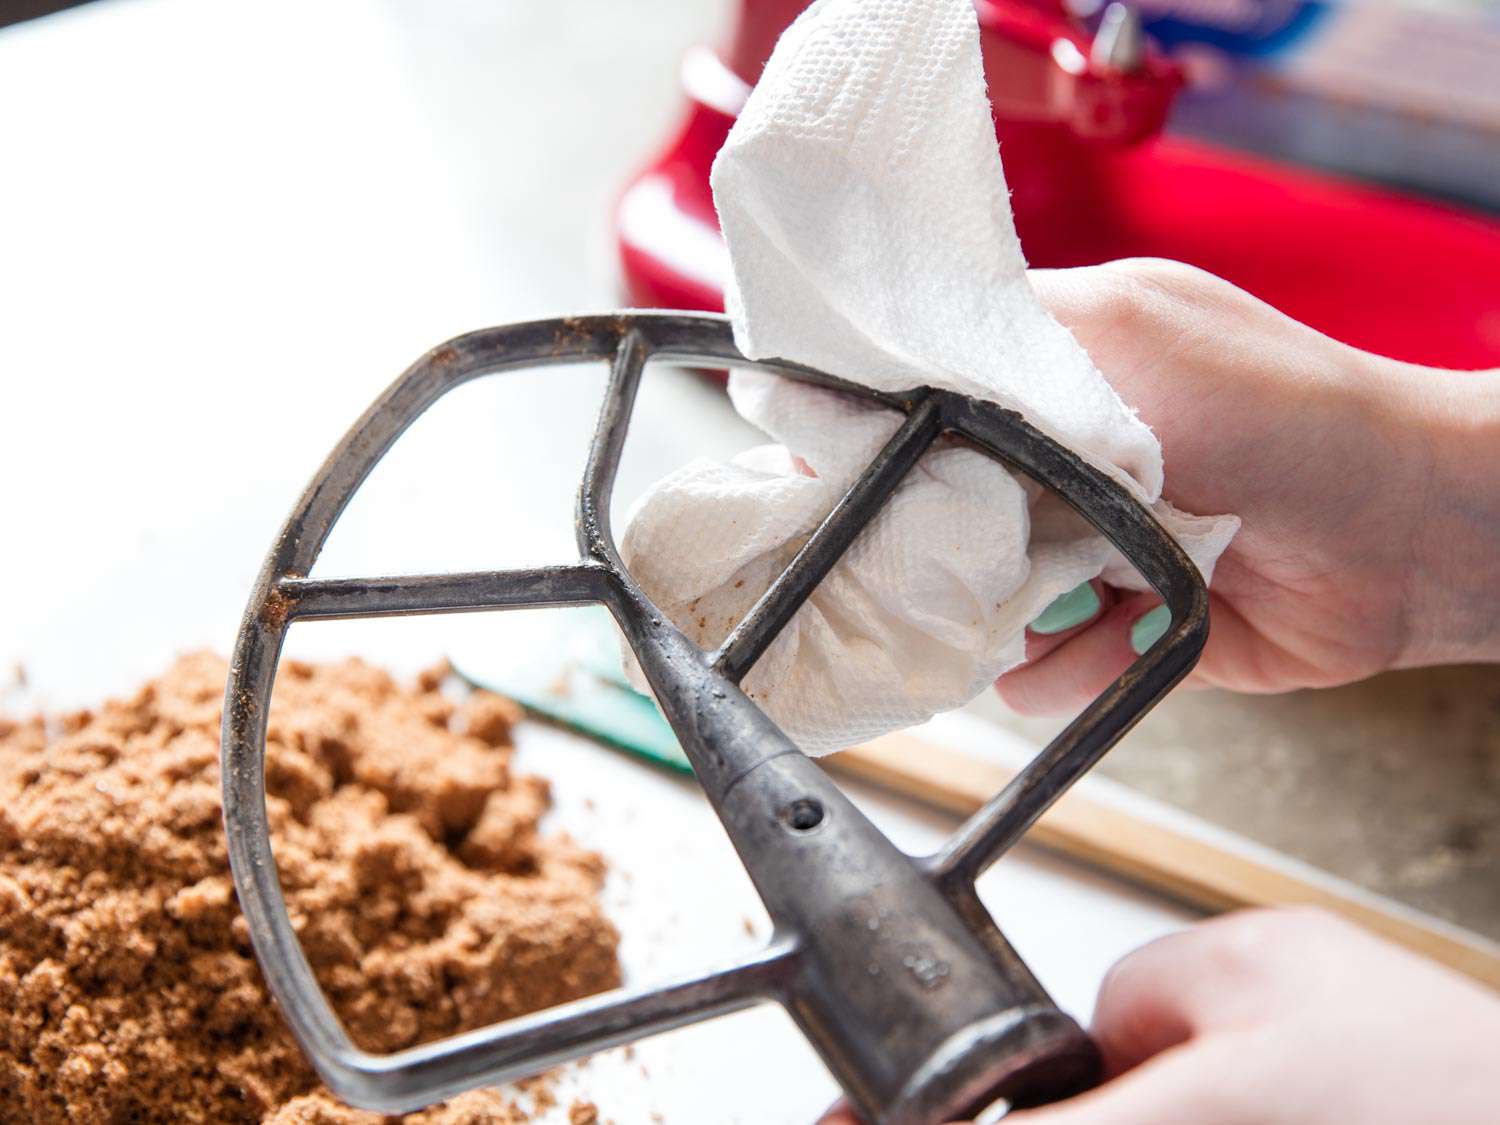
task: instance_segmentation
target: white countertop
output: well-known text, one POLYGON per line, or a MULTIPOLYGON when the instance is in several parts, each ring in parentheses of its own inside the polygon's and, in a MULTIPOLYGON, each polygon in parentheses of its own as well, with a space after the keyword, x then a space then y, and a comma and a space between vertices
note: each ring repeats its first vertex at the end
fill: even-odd
MULTIPOLYGON (((446 0, 436 3, 329 0, 314 5, 193 0, 111 0, 0 32, 0 682, 24 662, 32 700, 59 707, 124 689, 191 646, 227 650, 252 577, 292 499, 344 429, 409 361, 444 338, 488 323, 612 307, 618 300, 607 234, 608 204, 629 171, 660 141, 675 112, 675 59, 719 22, 718 5, 692 0, 446 0)), ((571 554, 571 504, 602 371, 561 369, 470 385, 432 409, 377 471, 332 536, 319 573, 386 573, 561 561, 571 554)), ((608 893, 633 982, 684 972, 746 946, 745 918, 764 936, 764 918, 709 810, 691 786, 563 733, 527 727, 522 758, 556 780, 558 821, 609 853, 615 874, 608 893)), ((784 1015, 764 1008, 685 1030, 595 1061, 572 1078, 615 1120, 805 1122, 833 1096, 832 1083, 784 1015)), ((1102 972, 1122 952, 1189 919, 1187 911, 1022 848, 981 883, 1004 929, 1063 1006, 1085 1017, 1102 972)), ((682 372, 651 373, 619 486, 622 506, 648 481, 696 453, 731 451, 756 440, 712 386, 682 372)), ((299 655, 357 651, 402 669, 431 663, 463 630, 504 628, 495 615, 298 626, 289 645, 299 655)), ((858 794, 879 824, 910 850, 930 849, 952 822, 892 799, 858 794)), ((21 705, 20 692, 0 686, 0 709, 21 705)))

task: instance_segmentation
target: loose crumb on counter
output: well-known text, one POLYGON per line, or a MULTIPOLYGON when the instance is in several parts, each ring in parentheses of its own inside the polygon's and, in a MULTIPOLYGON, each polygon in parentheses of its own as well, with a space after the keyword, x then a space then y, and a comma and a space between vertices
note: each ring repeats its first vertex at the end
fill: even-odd
MULTIPOLYGON (((213 655, 194 653, 129 697, 55 719, 0 720, 0 1120, 45 1123, 173 1122, 371 1125, 390 1119, 344 1107, 319 1085, 264 987, 229 878, 221 818, 218 741, 226 665, 213 655)), ((268 808, 279 872, 294 926, 327 997, 360 1048, 384 1053, 594 993, 618 984, 617 933, 599 907, 602 859, 561 836, 538 832, 550 796, 545 780, 511 771, 513 703, 483 692, 455 702, 443 695, 441 668, 406 688, 378 668, 353 660, 333 665, 283 662, 266 739, 268 808)), ((423 1125, 509 1125, 529 1119, 513 1092, 481 1089, 405 1119, 423 1125)), ((541 1104, 541 1086, 524 1098, 541 1104)))

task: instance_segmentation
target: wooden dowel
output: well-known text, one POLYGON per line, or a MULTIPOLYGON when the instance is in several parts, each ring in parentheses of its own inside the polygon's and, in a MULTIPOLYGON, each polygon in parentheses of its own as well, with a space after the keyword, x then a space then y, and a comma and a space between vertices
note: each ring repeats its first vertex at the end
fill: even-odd
MULTIPOLYGON (((1311 868, 1213 830, 1194 830, 1183 815, 1154 818, 1140 810, 1145 801, 1112 799, 1087 783, 1067 794, 1029 831, 1026 841, 1121 876, 1187 904, 1213 912, 1252 906, 1313 905, 1327 909, 1389 939, 1500 990, 1500 945, 1311 868)), ((1015 774, 1007 766, 909 735, 892 735, 826 759, 834 770, 962 816, 975 812, 1015 774)))

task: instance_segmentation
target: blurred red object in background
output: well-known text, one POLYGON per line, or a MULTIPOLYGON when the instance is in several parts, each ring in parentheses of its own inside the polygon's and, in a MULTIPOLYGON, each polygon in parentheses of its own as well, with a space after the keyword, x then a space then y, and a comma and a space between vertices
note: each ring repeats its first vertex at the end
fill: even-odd
MULTIPOLYGON (((1018 231, 1029 262, 1038 267, 1076 266, 1130 256, 1168 257, 1200 266, 1235 283, 1303 322, 1357 347, 1412 362, 1455 368, 1500 366, 1500 225, 1486 215, 1160 133, 1183 79, 1179 67, 1147 43, 1129 9, 1111 4, 1093 32, 1055 0, 976 0, 985 68, 1018 231)), ((805 5, 805 0, 742 0, 737 28, 723 56, 702 47, 687 54, 681 71, 689 110, 664 149, 621 195, 616 218, 618 246, 630 300, 647 307, 720 309, 729 264, 718 230, 708 179, 712 161, 781 31, 805 5)))

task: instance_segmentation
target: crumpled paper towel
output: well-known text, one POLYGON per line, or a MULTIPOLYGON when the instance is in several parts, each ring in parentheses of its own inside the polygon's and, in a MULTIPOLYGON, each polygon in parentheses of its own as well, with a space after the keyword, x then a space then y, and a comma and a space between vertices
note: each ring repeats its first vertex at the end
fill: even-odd
MULTIPOLYGON (((1087 458, 1153 507, 1206 576, 1239 526, 1236 517, 1189 517, 1160 500, 1164 468, 1158 440, 1113 391, 1075 339, 1042 308, 1027 279, 991 121, 972 0, 818 0, 784 33, 713 167, 712 185, 734 272, 727 300, 738 347, 748 356, 792 359, 886 391, 928 384, 999 402, 1087 458)), ((837 750, 961 705, 1024 658, 1024 629, 1056 596, 1097 575, 1122 588, 1145 588, 1133 568, 1056 497, 977 452, 940 441, 930 450, 746 678, 743 687, 808 754, 837 750)), ((734 407, 779 443, 750 450, 726 464, 697 460, 661 481, 635 506, 621 545, 624 560, 651 599, 696 642, 711 648, 738 622, 902 421, 893 411, 762 373, 736 372, 729 383, 734 407)))

